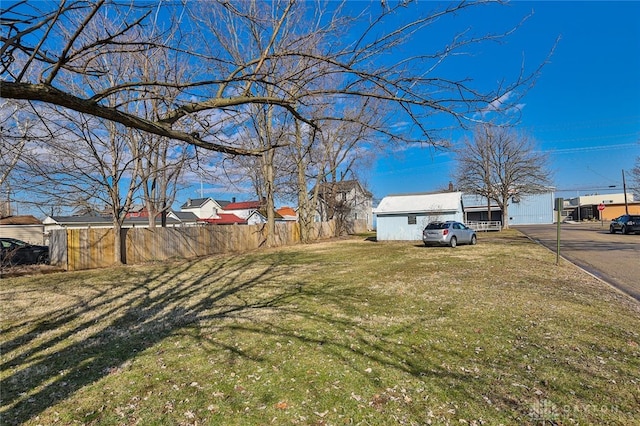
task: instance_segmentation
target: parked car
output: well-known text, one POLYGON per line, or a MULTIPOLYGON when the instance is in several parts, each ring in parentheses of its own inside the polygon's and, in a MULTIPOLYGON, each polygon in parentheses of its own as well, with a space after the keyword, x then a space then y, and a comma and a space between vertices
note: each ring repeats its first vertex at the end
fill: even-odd
POLYGON ((633 232, 640 233, 640 215, 626 215, 626 214, 613 219, 609 228, 610 233, 615 233, 619 231, 624 234, 627 234, 633 232))
POLYGON ((17 239, 2 237, 4 238, 0 238, 0 263, 3 265, 36 264, 44 264, 49 263, 49 249, 47 246, 33 245, 17 239))
POLYGON ((455 247, 459 244, 468 244, 475 245, 477 242, 477 236, 474 230, 459 222, 451 221, 441 222, 437 221, 428 224, 423 231, 423 241, 425 246, 436 245, 448 245, 451 247, 455 247))

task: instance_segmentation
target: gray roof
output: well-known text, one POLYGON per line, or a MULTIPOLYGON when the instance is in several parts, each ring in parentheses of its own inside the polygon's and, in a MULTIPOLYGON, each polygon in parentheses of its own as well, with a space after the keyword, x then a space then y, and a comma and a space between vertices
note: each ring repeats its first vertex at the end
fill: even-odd
MULTIPOLYGON (((102 224, 107 225, 113 223, 113 218, 109 216, 50 216, 49 218, 61 225, 70 224, 102 224)), ((132 218, 126 218, 122 224, 148 224, 148 217, 134 217, 132 218)), ((181 222, 171 217, 167 218, 167 223, 177 224, 181 222)), ((160 223, 162 218, 158 217, 156 219, 156 223, 160 223)))
POLYGON ((462 209, 462 192, 448 192, 446 193, 436 193, 414 194, 394 195, 386 196, 373 211, 374 214, 399 214, 429 212, 436 212, 457 211, 462 209))
POLYGON ((216 203, 223 208, 232 202, 225 200, 216 200, 210 197, 205 198, 195 198, 189 199, 180 207, 181 209, 198 208, 203 206, 206 202, 210 200, 216 203))
POLYGON ((188 199, 181 207, 181 209, 190 208, 196 208, 200 207, 204 204, 209 200, 213 200, 212 199, 208 197, 206 198, 200 198, 188 199))
POLYGON ((192 212, 174 211, 171 212, 182 221, 197 221, 198 217, 192 212))

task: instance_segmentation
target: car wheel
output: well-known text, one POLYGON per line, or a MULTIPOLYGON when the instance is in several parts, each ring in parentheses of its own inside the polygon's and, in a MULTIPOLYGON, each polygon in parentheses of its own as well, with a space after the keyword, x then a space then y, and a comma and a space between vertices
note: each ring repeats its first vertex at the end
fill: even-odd
POLYGON ((454 236, 452 236, 450 241, 449 243, 450 247, 455 248, 457 245, 457 238, 454 236))
POLYGON ((609 231, 611 234, 615 234, 615 229, 613 225, 610 225, 610 227, 609 231))
POLYGON ((477 238, 475 234, 473 235, 472 235, 470 243, 472 245, 476 245, 477 241, 477 238))
POLYGON ((621 233, 624 234, 628 234, 628 230, 626 226, 627 225, 623 225, 621 229, 621 233))
POLYGON ((48 264, 49 262, 49 258, 47 254, 43 253, 39 255, 38 256, 36 262, 38 264, 48 264))

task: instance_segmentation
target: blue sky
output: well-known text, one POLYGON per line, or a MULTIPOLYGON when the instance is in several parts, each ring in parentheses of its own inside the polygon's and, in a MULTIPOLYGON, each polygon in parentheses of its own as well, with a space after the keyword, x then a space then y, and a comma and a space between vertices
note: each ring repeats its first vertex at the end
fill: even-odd
MULTIPOLYGON (((496 46, 500 51, 499 67, 519 66, 523 59, 530 66, 543 59, 558 36, 559 42, 553 54, 533 88, 524 95, 521 120, 517 130, 524 131, 536 141, 541 150, 549 153, 557 196, 569 197, 594 193, 622 192, 622 169, 628 174, 640 152, 640 2, 575 1, 555 2, 540 1, 532 2, 516 1, 507 7, 493 8, 489 13, 479 12, 468 19, 494 23, 517 22, 518 16, 533 14, 505 45, 496 46)), ((377 199, 389 194, 434 191, 448 186, 455 164, 450 153, 418 148, 405 152, 400 158, 381 157, 365 180, 377 199)), ((496 57, 491 57, 473 74, 480 79, 495 75, 496 57)), ((455 132, 451 135, 453 143, 469 133, 455 132)))
MULTIPOLYGON (((507 6, 497 5, 473 9, 455 16, 453 22, 455 29, 445 28, 451 21, 442 24, 442 39, 413 40, 407 49, 432 51, 440 48, 449 40, 446 36, 466 28, 476 33, 505 31, 515 26, 527 17, 520 27, 502 43, 491 43, 470 51, 472 66, 468 66, 470 58, 455 59, 445 70, 455 77, 471 77, 485 88, 493 87, 502 79, 509 80, 516 77, 522 65, 529 72, 546 60, 555 44, 555 49, 534 85, 520 98, 521 114, 517 130, 524 132, 549 156, 556 196, 569 197, 598 193, 622 192, 622 169, 628 174, 640 153, 640 13, 640 1, 512 1, 507 6)), ((370 169, 360 172, 360 178, 377 200, 391 194, 439 191, 447 187, 455 168, 455 161, 451 152, 418 147, 400 150, 392 155, 381 155, 370 169)), ((250 199, 250 194, 220 192, 204 184, 205 195, 220 199, 250 199)), ((200 183, 195 184, 179 194, 178 203, 189 197, 200 197, 200 183)), ((464 137, 472 137, 471 131, 454 130, 445 135, 454 145, 464 137)), ((426 13, 438 6, 437 2, 418 0, 417 6, 426 13)))
MULTIPOLYGON (((446 30, 457 31, 468 28, 477 33, 505 31, 530 15, 520 28, 503 43, 493 43, 472 51, 473 66, 459 66, 457 59, 444 70, 455 77, 472 77, 486 88, 497 83, 503 78, 509 80, 517 74, 523 61, 528 72, 543 62, 559 37, 558 43, 550 60, 544 67, 534 86, 520 100, 522 116, 517 130, 526 132, 550 158, 557 196, 570 197, 583 194, 622 192, 622 170, 629 172, 640 154, 640 18, 640 1, 615 2, 611 1, 512 1, 509 5, 472 8, 470 12, 456 15, 453 29, 442 24, 428 40, 414 39, 406 49, 431 51, 444 47, 446 30)), ((394 155, 381 155, 369 170, 361 171, 360 178, 378 201, 388 194, 430 192, 447 188, 456 164, 450 152, 418 147, 401 150, 394 155)), ((223 200, 256 198, 250 194, 222 192, 222 187, 204 183, 204 195, 223 200)), ((201 183, 195 182, 180 192, 173 206, 177 208, 188 199, 200 196, 201 183)), ((454 145, 464 137, 472 137, 471 132, 455 130, 446 135, 454 145)), ((435 1, 417 0, 417 6, 425 12, 439 5, 435 1)), ((428 123, 427 127, 437 127, 439 123, 428 123)))

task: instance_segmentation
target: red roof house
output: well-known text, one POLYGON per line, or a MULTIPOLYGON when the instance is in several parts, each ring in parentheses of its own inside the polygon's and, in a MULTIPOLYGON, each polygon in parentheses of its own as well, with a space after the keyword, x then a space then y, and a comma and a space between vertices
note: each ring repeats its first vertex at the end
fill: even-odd
POLYGON ((239 217, 233 214, 227 213, 218 213, 218 218, 197 219, 199 223, 203 223, 219 225, 245 224, 247 224, 247 220, 239 217))

